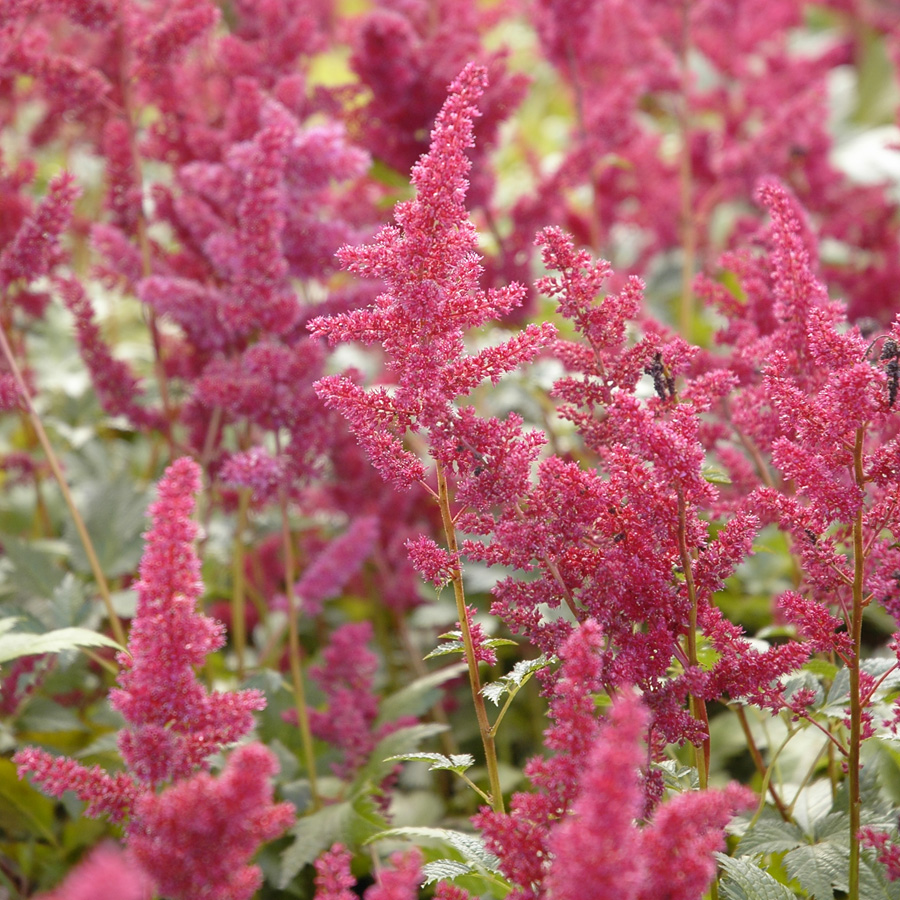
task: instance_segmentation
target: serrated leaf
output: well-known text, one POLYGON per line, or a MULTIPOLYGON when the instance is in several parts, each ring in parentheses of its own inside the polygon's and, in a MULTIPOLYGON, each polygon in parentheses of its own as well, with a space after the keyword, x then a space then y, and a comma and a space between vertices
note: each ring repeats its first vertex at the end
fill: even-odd
POLYGON ((121 651, 125 649, 114 640, 97 632, 82 628, 73 627, 54 630, 43 634, 20 633, 7 630, 0 635, 0 663, 21 657, 49 653, 55 653, 81 647, 93 647, 100 646, 111 647, 121 651))
MULTIPOLYGON (((145 514, 149 497, 148 492, 135 489, 134 479, 128 472, 120 471, 112 477, 97 478, 81 485, 86 494, 79 505, 86 527, 102 570, 110 578, 130 573, 137 567, 143 547, 142 533, 146 525, 145 514)), ((73 566, 80 572, 91 573, 91 566, 73 522, 67 521, 66 538, 72 550, 71 559, 73 566)))
POLYGON ((815 900, 833 900, 833 884, 837 884, 839 889, 847 889, 847 879, 849 848, 831 842, 802 846, 789 852, 784 858, 784 863, 789 876, 798 881, 803 889, 815 900))
POLYGON ((870 900, 900 900, 900 880, 888 881, 884 873, 884 867, 873 859, 866 852, 860 859, 860 896, 870 900))
POLYGON ((12 563, 13 571, 6 576, 9 581, 16 589, 29 596, 46 598, 51 596, 65 575, 56 563, 60 555, 57 549, 48 549, 43 542, 25 542, 13 535, 0 534, 5 557, 12 563))
POLYGON ((371 798, 361 797, 353 801, 347 801, 327 806, 299 820, 289 833, 295 840, 282 852, 279 886, 283 890, 303 867, 311 863, 323 852, 337 842, 349 847, 359 846, 384 829, 384 819, 377 813, 371 798))
POLYGON ((469 754, 451 754, 449 757, 440 753, 418 752, 419 753, 403 754, 392 757, 387 760, 432 762, 428 771, 447 770, 462 773, 475 764, 474 757, 469 754))
POLYGON ((100 606, 87 600, 82 585, 72 573, 66 573, 60 584, 56 587, 51 598, 52 619, 45 619, 47 625, 57 627, 89 627, 97 623, 101 617, 100 606))
POLYGON ((451 641, 439 645, 425 656, 423 660, 427 660, 443 656, 465 652, 465 645, 460 641, 451 641))
POLYGON ((374 836, 371 840, 379 840, 383 838, 407 838, 421 843, 436 842, 449 846, 458 852, 467 863, 494 873, 499 872, 499 859, 485 847, 483 840, 477 835, 450 829, 423 826, 393 827, 374 836))
POLYGON ((442 859, 427 863, 422 866, 422 874, 424 876, 423 887, 442 880, 452 880, 457 877, 473 873, 473 867, 468 864, 449 859, 442 859))
POLYGON ((517 691, 538 671, 551 663, 551 659, 546 654, 542 654, 538 657, 530 660, 521 660, 515 664, 511 672, 503 676, 499 679, 484 686, 481 692, 483 696, 499 706, 500 699, 506 694, 517 691))
POLYGON ((797 825, 778 819, 776 820, 759 821, 741 837, 736 851, 739 856, 781 852, 794 849, 804 843, 804 834, 797 825))
POLYGON ((795 900, 794 893, 747 857, 733 858, 718 852, 716 856, 720 865, 727 875, 720 885, 722 900, 795 900))
POLYGON ((447 730, 447 726, 440 723, 424 723, 399 729, 389 734, 378 742, 365 766, 358 772, 353 785, 359 788, 367 783, 378 784, 391 772, 395 765, 390 759, 407 752, 414 752, 419 743, 447 730))
POLYGON ((380 705, 376 728, 405 716, 418 716, 427 711, 439 698, 436 689, 446 682, 458 677, 467 670, 466 662, 459 662, 416 679, 408 685, 383 700, 380 705))

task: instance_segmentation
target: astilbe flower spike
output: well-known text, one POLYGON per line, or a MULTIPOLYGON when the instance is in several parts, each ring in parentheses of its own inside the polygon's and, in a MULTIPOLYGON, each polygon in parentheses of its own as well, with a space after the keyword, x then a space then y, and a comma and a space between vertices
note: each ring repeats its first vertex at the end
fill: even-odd
MULTIPOLYGON (((508 473, 506 482, 498 473, 493 477, 508 491, 524 476, 537 448, 524 440, 514 446, 504 431, 504 423, 518 432, 519 421, 480 420, 456 408, 454 398, 470 393, 484 378, 496 382, 502 375, 534 357, 555 332, 551 324, 530 325, 510 341, 469 356, 464 349, 464 334, 522 302, 524 289, 517 285, 486 293, 477 286, 481 268, 476 251, 476 232, 464 207, 470 164, 465 152, 472 144, 473 125, 486 82, 485 69, 469 64, 450 87, 449 96, 435 123, 430 149, 413 168, 412 181, 418 193, 414 200, 396 204, 394 225, 382 228, 373 244, 343 248, 339 254, 344 267, 361 276, 380 279, 386 287, 372 307, 312 321, 308 326, 313 333, 327 337, 332 344, 352 340, 384 346, 388 371, 398 380, 395 386, 366 391, 348 376, 329 376, 316 383, 319 395, 343 416, 383 477, 402 490, 424 477, 425 469, 419 458, 404 448, 400 439, 407 432, 427 432, 432 455, 440 464, 457 466, 462 474, 476 479, 484 470, 483 457, 495 458, 508 473), (479 456, 477 460, 470 449, 476 446, 479 456)), ((484 479, 484 490, 490 490, 491 479, 484 479)))
POLYGON ((659 806, 651 823, 641 828, 635 824, 643 809, 641 778, 636 762, 649 717, 635 694, 624 690, 614 703, 589 758, 571 813, 552 830, 550 845, 553 857, 546 883, 548 899, 557 900, 581 900, 585 885, 591 885, 591 897, 599 900, 698 900, 716 874, 715 852, 725 849, 724 827, 737 810, 751 807, 756 799, 752 792, 734 784, 723 791, 704 791, 682 794, 659 806))
POLYGON ((260 872, 246 864, 260 843, 279 835, 294 818, 291 804, 273 804, 270 777, 278 769, 275 755, 261 744, 249 744, 234 750, 218 778, 196 769, 207 766, 209 756, 243 737, 253 725, 252 712, 265 706, 259 691, 209 693, 197 680, 193 669, 222 644, 222 627, 194 610, 202 588, 197 555, 192 544, 198 527, 190 520, 201 478, 198 465, 184 457, 171 465, 160 482, 158 497, 150 509, 152 521, 137 583, 138 605, 129 640, 129 654, 120 654, 120 687, 111 693, 111 702, 127 721, 119 737, 119 749, 129 771, 114 775, 35 748, 22 749, 14 757, 21 778, 30 773, 46 792, 56 797, 71 789, 87 805, 87 816, 106 814, 114 821, 126 823, 126 844, 147 875, 171 900, 247 900, 260 885, 260 872))
POLYGON ((265 706, 259 691, 208 693, 196 678, 194 668, 224 642, 222 625, 194 610, 202 588, 199 576, 199 561, 192 544, 197 528, 190 518, 200 481, 199 467, 186 457, 174 462, 160 483, 158 499, 150 507, 152 522, 137 584, 138 605, 129 640, 130 655, 120 654, 120 688, 111 692, 111 704, 122 713, 130 727, 120 736, 120 749, 128 765, 140 779, 153 785, 186 775, 222 747, 239 739, 252 728, 252 712, 265 706))
POLYGON ((316 892, 313 900, 355 900, 356 896, 350 889, 355 886, 356 881, 350 870, 351 853, 340 844, 334 844, 332 848, 319 856, 315 862, 316 875, 315 880, 316 892))
POLYGON ((38 900, 150 900, 153 892, 151 881, 129 855, 111 844, 103 844, 93 850, 78 866, 71 870, 64 882, 51 892, 39 895, 38 900))
POLYGON ((260 743, 239 746, 230 756, 222 773, 217 778, 202 772, 179 782, 160 794, 148 792, 139 797, 128 833, 129 848, 145 870, 152 873, 161 894, 182 900, 248 900, 262 884, 262 874, 258 867, 247 864, 259 845, 280 835, 295 819, 294 807, 287 803, 273 804, 270 778, 277 770, 277 761, 273 753, 260 743))

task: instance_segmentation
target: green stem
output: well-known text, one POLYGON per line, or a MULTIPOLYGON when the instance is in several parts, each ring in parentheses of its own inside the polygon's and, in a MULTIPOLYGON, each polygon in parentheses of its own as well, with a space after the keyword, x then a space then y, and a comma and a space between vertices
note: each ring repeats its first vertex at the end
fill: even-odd
POLYGON ((313 809, 317 810, 322 806, 318 790, 316 772, 316 761, 307 705, 302 664, 303 655, 299 639, 298 619, 299 609, 294 591, 295 573, 293 541, 289 526, 286 495, 284 489, 280 493, 280 504, 284 555, 285 577, 285 591, 288 602, 288 633, 289 661, 305 764, 309 778, 313 809))
MULTIPOLYGON (((686 638, 686 655, 690 667, 699 665, 697 642, 698 616, 698 599, 692 571, 692 559, 687 543, 686 506, 682 492, 678 488, 678 538, 680 558, 685 580, 685 585, 690 603, 690 616, 686 638)), ((700 747, 693 750, 701 789, 705 790, 708 786, 710 759, 709 719, 705 700, 691 695, 689 699, 691 713, 705 728, 707 735, 700 747)))
POLYGON ((753 737, 745 711, 742 706, 736 706, 735 711, 744 734, 748 748, 758 773, 767 783, 768 791, 782 819, 787 822, 793 821, 792 814, 783 801, 774 785, 766 779, 767 768, 760 752, 753 737))
POLYGON ((248 513, 251 495, 251 489, 245 488, 240 491, 237 522, 233 550, 232 571, 233 583, 231 603, 232 611, 232 634, 237 661, 238 677, 243 680, 245 672, 246 633, 245 600, 245 579, 244 574, 245 560, 244 536, 248 523, 248 513))
POLYGON ((491 805, 495 812, 504 812, 504 806, 495 744, 482 693, 482 687, 468 618, 461 570, 458 560, 458 546, 450 503, 448 484, 442 464, 436 463, 438 490, 438 499, 447 546, 454 563, 451 579, 454 591, 476 715, 483 746, 490 787, 491 805))
POLYGON ((105 607, 115 640, 124 647, 127 643, 127 638, 123 627, 114 609, 108 585, 86 527, 69 489, 60 464, 34 405, 27 386, 12 352, 4 329, 0 326, 0 350, 14 379, 31 424, 46 457, 49 466, 58 484, 83 546, 90 565, 93 576, 105 607))
MULTIPOLYGON (((850 722, 851 730, 848 762, 850 851, 848 881, 848 900, 859 900, 860 850, 858 835, 861 815, 860 770, 860 758, 863 714, 860 681, 861 637, 864 606, 864 571, 865 555, 863 543, 863 508, 861 503, 853 523, 854 575, 853 579, 851 620, 848 624, 852 645, 848 666, 850 681, 850 722)), ((858 428, 856 434, 854 453, 854 480, 862 491, 865 483, 863 463, 864 428, 858 428)))

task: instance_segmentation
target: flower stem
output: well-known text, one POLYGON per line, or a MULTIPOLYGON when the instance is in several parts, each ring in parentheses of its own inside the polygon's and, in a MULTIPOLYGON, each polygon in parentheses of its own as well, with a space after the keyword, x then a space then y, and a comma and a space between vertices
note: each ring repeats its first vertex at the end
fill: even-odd
MULTIPOLYGON (((678 540, 681 563, 685 580, 685 585, 690 603, 690 618, 686 638, 686 653, 689 666, 699 665, 697 642, 698 616, 698 601, 696 589, 693 579, 692 561, 687 542, 686 506, 683 495, 679 488, 678 493, 678 540)), ((710 760, 709 722, 705 699, 691 695, 689 701, 691 712, 695 719, 703 725, 707 733, 701 747, 695 749, 695 759, 701 790, 708 787, 710 760)))
POLYGON ((245 579, 244 575, 245 561, 244 535, 247 528, 251 489, 244 488, 240 490, 236 531, 234 539, 232 569, 233 584, 231 602, 231 627, 238 668, 238 678, 243 679, 245 673, 246 639, 246 616, 245 579))
POLYGON ((436 463, 438 490, 438 499, 448 550, 455 561, 451 579, 454 591, 476 715, 483 746, 490 787, 492 809, 496 812, 504 812, 503 794, 501 789, 495 743, 485 705, 477 662, 468 618, 461 570, 458 560, 458 546, 450 503, 449 491, 445 473, 441 463, 436 463))
POLYGON ((283 488, 280 493, 280 503, 284 556, 285 580, 285 591, 288 602, 288 625, 289 661, 304 758, 310 785, 313 809, 317 811, 321 806, 321 799, 318 792, 316 773, 316 761, 308 712, 302 666, 302 650, 299 639, 298 619, 299 610, 294 589, 295 573, 293 541, 289 526, 285 492, 283 488))
MULTIPOLYGON (((848 664, 850 683, 850 724, 851 730, 848 761, 850 850, 848 880, 848 900, 859 900, 860 850, 858 835, 860 828, 861 801, 860 784, 860 756, 862 736, 862 703, 860 681, 861 638, 864 604, 864 570, 865 556, 863 538, 863 507, 861 503, 853 522, 854 575, 853 579, 851 620, 848 624, 852 647, 848 664)), ((863 490, 865 480, 863 462, 864 428, 858 428, 856 434, 854 453, 854 476, 857 485, 863 490)))
POLYGON ((124 647, 127 641, 124 629, 114 609, 108 585, 87 529, 71 494, 60 464, 34 405, 27 385, 13 354, 4 330, 0 326, 0 350, 14 379, 27 414, 53 474, 58 484, 74 524, 81 540, 106 611, 115 640, 124 647))

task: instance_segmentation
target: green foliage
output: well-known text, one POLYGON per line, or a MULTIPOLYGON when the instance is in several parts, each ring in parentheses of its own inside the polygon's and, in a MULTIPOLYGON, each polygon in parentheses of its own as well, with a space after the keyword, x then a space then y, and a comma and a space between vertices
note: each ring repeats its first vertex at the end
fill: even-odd
POLYGON ((716 856, 725 874, 720 886, 723 900, 795 900, 793 892, 747 858, 733 858, 721 853, 716 856))
POLYGON ((300 819, 288 834, 294 839, 282 853, 279 887, 284 888, 300 871, 303 867, 310 864, 323 852, 337 842, 349 847, 357 847, 384 830, 386 822, 378 812, 374 800, 365 794, 361 794, 353 799, 328 805, 300 819))
POLYGON ((515 664, 511 672, 503 676, 499 679, 486 685, 482 689, 482 695, 498 706, 502 698, 508 695, 511 700, 518 692, 532 677, 537 672, 556 661, 556 660, 543 654, 538 657, 528 660, 521 660, 515 664))
POLYGON ((41 634, 22 633, 11 631, 19 620, 15 618, 0 619, 0 664, 16 658, 47 653, 56 653, 81 647, 110 647, 120 650, 125 650, 118 643, 104 635, 81 628, 64 628, 41 634))

